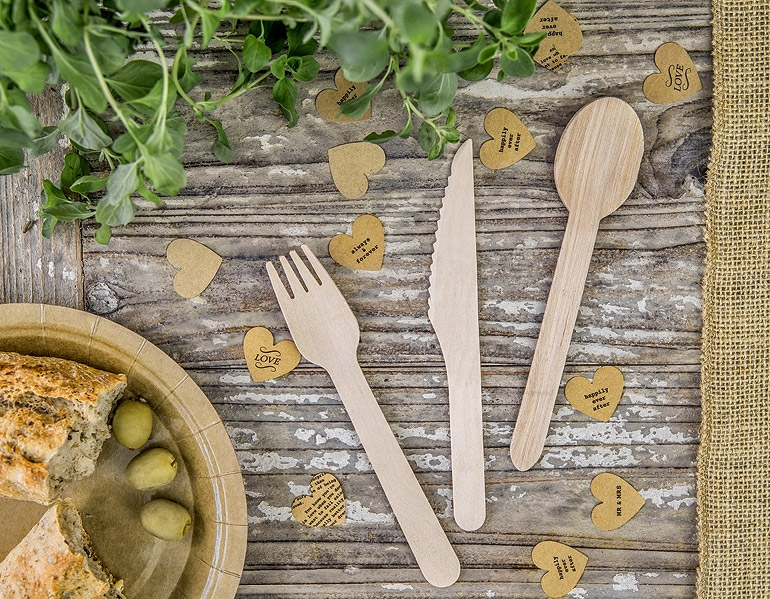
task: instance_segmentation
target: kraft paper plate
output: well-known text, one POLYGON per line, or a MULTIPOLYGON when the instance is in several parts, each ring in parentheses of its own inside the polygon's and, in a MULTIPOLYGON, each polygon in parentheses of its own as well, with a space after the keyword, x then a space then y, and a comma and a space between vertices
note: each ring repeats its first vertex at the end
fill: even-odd
MULTIPOLYGON (((140 396, 147 400, 155 412, 153 436, 145 447, 165 446, 179 457, 180 472, 170 486, 151 492, 140 493, 125 482, 125 466, 138 452, 121 447, 111 438, 106 441, 94 474, 64 490, 80 510, 98 556, 115 576, 124 580, 126 599, 232 599, 236 594, 244 563, 247 541, 246 501, 242 477, 231 441, 217 413, 202 391, 169 356, 140 336, 119 325, 89 313, 51 305, 31 304, 0 304, 0 350, 75 360, 97 368, 128 375, 128 388, 124 397, 140 396), (147 500, 161 496, 184 504, 193 515, 192 535, 179 542, 165 542, 146 533, 139 523, 139 509, 147 500)), ((0 499, 0 561, 15 545, 47 509, 35 503, 0 499)))

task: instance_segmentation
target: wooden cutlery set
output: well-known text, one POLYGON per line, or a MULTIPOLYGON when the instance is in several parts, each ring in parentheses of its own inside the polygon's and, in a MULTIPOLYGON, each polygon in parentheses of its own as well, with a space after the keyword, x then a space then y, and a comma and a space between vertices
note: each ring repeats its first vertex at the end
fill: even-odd
MULTIPOLYGON (((600 220, 616 210, 630 194, 636 181, 644 148, 642 126, 632 107, 617 98, 601 98, 580 109, 568 124, 559 142, 554 163, 554 177, 559 195, 570 212, 533 359, 511 443, 511 458, 516 469, 528 470, 539 460, 545 441, 587 275, 600 220)), ((423 574, 429 583, 442 588, 453 584, 460 575, 460 563, 389 426, 358 364, 357 354, 360 332, 355 316, 330 276, 307 246, 302 246, 310 269, 295 251, 289 252, 294 268, 285 256, 279 258, 292 294, 286 289, 272 263, 267 263, 268 275, 296 346, 305 358, 328 371, 423 574)), ((428 316, 438 337, 447 368, 449 399, 454 518, 460 527, 470 532, 483 525, 486 513, 483 442, 472 140, 467 140, 454 157, 439 219, 431 266, 428 316)))

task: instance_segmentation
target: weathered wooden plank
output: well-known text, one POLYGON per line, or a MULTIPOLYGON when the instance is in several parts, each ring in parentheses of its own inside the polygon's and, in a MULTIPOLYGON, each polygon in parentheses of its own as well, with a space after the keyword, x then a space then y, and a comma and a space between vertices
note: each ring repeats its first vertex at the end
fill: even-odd
MULTIPOLYGON (((64 223, 59 225, 53 239, 47 240, 40 235, 41 223, 38 219, 42 181, 47 178, 57 179, 65 151, 62 146, 56 146, 52 152, 29 162, 28 166, 17 174, 0 177, 0 302, 41 302, 83 308, 83 281, 81 259, 80 230, 77 225, 64 223)), ((44 125, 57 124, 62 115, 63 101, 58 90, 50 88, 30 99, 32 108, 44 125)))

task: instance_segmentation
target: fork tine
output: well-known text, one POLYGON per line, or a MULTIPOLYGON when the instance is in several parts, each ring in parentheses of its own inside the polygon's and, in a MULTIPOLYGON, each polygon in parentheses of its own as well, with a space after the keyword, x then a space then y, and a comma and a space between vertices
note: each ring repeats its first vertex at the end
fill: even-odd
POLYGON ((318 282, 294 249, 288 253, 297 269, 304 284, 308 291, 313 287, 319 285, 318 282))
POLYGON ((268 275, 272 286, 280 307, 285 314, 291 300, 291 299, 284 285, 281 281, 277 272, 272 262, 268 261, 265 264, 268 275))
POLYGON ((298 278, 296 274, 285 256, 280 256, 279 259, 284 271, 292 292, 295 298, 299 295, 305 293, 306 290, 298 278))
POLYGON ((332 283, 330 284, 334 285, 333 281, 326 270, 314 254, 306 244, 302 244, 301 247, 322 285, 332 283))

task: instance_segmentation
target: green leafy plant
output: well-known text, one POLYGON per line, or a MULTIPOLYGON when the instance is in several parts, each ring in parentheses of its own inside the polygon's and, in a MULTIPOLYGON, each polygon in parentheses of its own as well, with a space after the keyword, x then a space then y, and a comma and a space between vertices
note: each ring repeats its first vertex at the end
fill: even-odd
POLYGON ((353 118, 363 115, 384 85, 390 80, 402 98, 407 121, 403 128, 369 134, 366 139, 377 143, 413 135, 431 160, 443 154, 446 144, 460 141, 453 104, 460 78, 473 81, 486 78, 499 60, 498 79, 530 76, 534 71, 533 57, 545 33, 522 33, 534 12, 536 0, 497 0, 489 7, 475 0, 230 0, 217 2, 186 0, 0 0, 0 175, 18 172, 27 161, 50 151, 63 134, 72 145, 58 182, 44 181, 42 195, 43 234, 50 237, 57 222, 94 218, 100 225, 94 236, 99 243, 108 243, 113 227, 125 225, 135 217, 134 193, 160 205, 164 197, 176 196, 187 182, 180 158, 188 126, 179 109, 212 128, 212 152, 220 162, 234 160, 224 125, 215 115, 217 108, 249 91, 267 87, 291 128, 298 122, 298 85, 314 80, 320 71, 315 55, 323 47, 336 54, 348 80, 372 82, 362 96, 344 103, 340 111, 353 118), (236 59, 237 71, 232 88, 219 98, 201 90, 203 78, 195 70, 194 50, 211 46, 225 49, 236 59), (27 94, 40 94, 48 84, 65 83, 68 113, 58 126, 43 126, 30 110, 27 94), (130 57, 139 49, 155 52, 158 61, 130 57), (161 27, 175 29, 173 38, 162 35, 161 27), (99 164, 99 174, 91 174, 90 164, 99 164))

